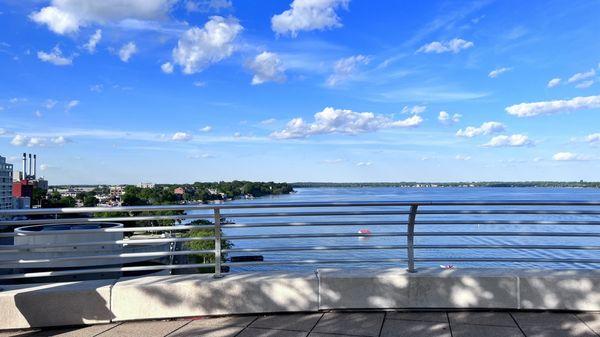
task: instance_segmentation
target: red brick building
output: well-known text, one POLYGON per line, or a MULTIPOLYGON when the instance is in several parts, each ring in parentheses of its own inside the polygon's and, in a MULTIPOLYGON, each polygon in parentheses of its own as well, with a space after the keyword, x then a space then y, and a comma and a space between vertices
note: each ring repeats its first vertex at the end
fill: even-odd
POLYGON ((27 180, 20 180, 22 181, 13 182, 12 191, 13 198, 14 197, 20 198, 23 197, 29 197, 31 200, 33 197, 33 190, 34 186, 27 180))

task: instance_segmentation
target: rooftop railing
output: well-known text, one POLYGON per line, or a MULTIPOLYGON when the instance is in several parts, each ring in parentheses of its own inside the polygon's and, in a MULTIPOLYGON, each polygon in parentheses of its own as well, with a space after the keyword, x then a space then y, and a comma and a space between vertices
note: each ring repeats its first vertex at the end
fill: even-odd
POLYGON ((113 273, 128 274, 160 272, 211 272, 218 278, 228 271, 258 266, 283 268, 301 265, 362 265, 381 264, 401 266, 411 272, 417 272, 419 267, 434 263, 485 264, 489 266, 530 264, 579 268, 596 268, 600 266, 600 201, 533 201, 308 202, 300 203, 230 203, 203 205, 183 205, 11 210, 0 210, 0 245, 0 281, 5 282, 78 276, 99 277, 113 273), (266 254, 260 258, 240 259, 240 254, 266 254), (198 249, 193 242, 205 242, 207 249, 198 249), (204 223, 190 222, 200 219, 208 221, 204 223))

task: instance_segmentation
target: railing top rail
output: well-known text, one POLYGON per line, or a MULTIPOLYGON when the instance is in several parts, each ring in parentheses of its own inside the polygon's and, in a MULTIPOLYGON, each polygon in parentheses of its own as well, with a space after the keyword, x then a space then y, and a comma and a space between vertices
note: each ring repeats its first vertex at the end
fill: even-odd
POLYGON ((412 201, 359 201, 337 202, 295 202, 273 203, 234 203, 179 205, 139 206, 101 207, 57 208, 6 210, 0 210, 0 216, 31 215, 63 214, 108 212, 165 211, 206 210, 223 209, 297 208, 338 207, 357 207, 380 206, 410 206, 414 205, 423 206, 600 206, 600 200, 589 201, 581 200, 573 200, 569 201, 561 200, 439 200, 435 201, 427 200, 416 200, 412 201))

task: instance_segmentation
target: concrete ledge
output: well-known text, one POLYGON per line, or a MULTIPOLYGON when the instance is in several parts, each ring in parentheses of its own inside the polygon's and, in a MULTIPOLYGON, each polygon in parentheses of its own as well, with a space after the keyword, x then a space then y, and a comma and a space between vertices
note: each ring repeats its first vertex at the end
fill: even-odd
POLYGON ((111 307, 116 321, 143 319, 184 317, 206 315, 240 314, 249 313, 318 311, 318 281, 314 272, 296 273, 261 273, 231 274, 217 280, 210 275, 183 275, 121 279, 113 286, 111 307))
POLYGON ((408 273, 405 269, 396 269, 351 270, 322 269, 318 270, 320 292, 320 309, 354 309, 411 308, 493 308, 502 309, 517 308, 518 302, 518 286, 517 277, 512 273, 503 270, 481 269, 460 269, 452 270, 430 269, 422 269, 415 273, 408 273))
POLYGON ((105 323, 112 321, 170 318, 212 315, 284 312, 308 312, 326 309, 436 309, 440 308, 577 310, 582 311, 600 311, 600 271, 572 270, 561 271, 500 269, 458 269, 454 270, 424 269, 409 274, 403 269, 387 269, 362 269, 352 270, 320 269, 315 273, 260 272, 231 274, 219 279, 207 274, 139 277, 106 280, 8 286, 1 286, 0 297, 0 329, 17 329, 33 327, 105 323))
POLYGON ((519 276, 519 290, 520 296, 519 309, 526 309, 565 310, 589 311, 600 311, 600 270, 576 270, 554 271, 534 271, 522 270, 517 272, 519 276))
POLYGON ((66 282, 49 284, 35 284, 10 286, 4 285, 0 286, 0 329, 19 329, 37 327, 106 323, 110 322, 113 318, 110 308, 110 287, 115 280, 97 280, 91 281, 66 282))

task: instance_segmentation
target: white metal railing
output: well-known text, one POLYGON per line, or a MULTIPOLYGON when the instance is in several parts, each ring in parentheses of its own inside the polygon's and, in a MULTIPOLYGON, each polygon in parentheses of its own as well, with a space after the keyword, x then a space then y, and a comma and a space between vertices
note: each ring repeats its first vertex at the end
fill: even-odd
POLYGON ((270 266, 385 263, 406 266, 409 272, 417 272, 416 265, 437 262, 486 263, 560 263, 576 267, 582 264, 594 268, 600 266, 600 245, 596 242, 600 235, 600 201, 439 201, 391 202, 240 203, 197 205, 133 206, 130 207, 0 210, 0 228, 6 228, 0 234, 0 281, 74 275, 186 270, 210 268, 215 277, 221 277, 223 269, 259 265, 270 266), (224 258, 226 254, 304 252, 314 254, 317 258, 273 259, 239 262, 224 258), (455 238, 489 237, 510 239, 527 238, 575 239, 572 243, 559 242, 515 243, 504 241, 480 244, 452 243, 455 238), (396 240, 391 243, 331 244, 314 244, 314 239, 389 238, 396 240), (354 252, 358 251, 382 251, 383 256, 360 258, 340 258, 331 252, 354 252), (255 242, 266 240, 291 240, 313 244, 296 245, 250 246, 255 242), (213 261, 205 263, 179 263, 176 258, 210 254, 213 261), (495 251, 494 256, 462 256, 447 252, 468 250, 495 251), (234 234, 230 230, 281 228, 276 231, 257 234, 234 234), (570 252, 568 257, 540 257, 535 251, 561 251, 570 252), (210 249, 192 250, 185 244, 197 241, 212 242, 210 249), (317 227, 334 228, 315 232, 293 233, 292 229, 317 227), (197 229, 210 230, 212 235, 193 237, 183 235, 197 229), (237 248, 222 247, 223 240, 249 243, 237 248), (131 227, 132 222, 167 221, 167 226, 154 224, 131 227), (524 256, 497 256, 502 252, 516 250, 527 252, 524 256), (369 233, 348 231, 357 226, 379 228, 369 233), (190 220, 207 219, 210 224, 189 224, 190 220), (93 217, 97 213, 107 213, 106 217, 93 217), (429 243, 419 243, 421 239, 435 240, 429 243), (418 256, 425 250, 430 255, 418 256), (457 231, 454 226, 468 228, 457 231), (159 214, 166 211, 179 214, 159 214), (580 257, 577 252, 587 252, 580 257))

